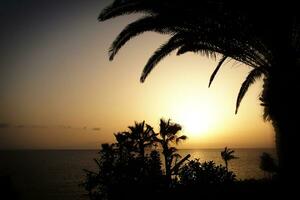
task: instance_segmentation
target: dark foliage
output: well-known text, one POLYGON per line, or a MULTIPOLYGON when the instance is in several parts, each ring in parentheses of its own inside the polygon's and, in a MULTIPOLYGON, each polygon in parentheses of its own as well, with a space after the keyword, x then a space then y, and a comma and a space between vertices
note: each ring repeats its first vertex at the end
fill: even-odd
POLYGON ((154 132, 152 127, 144 122, 140 123, 137 123, 133 126, 129 126, 129 131, 120 132, 115 134, 116 143, 112 144, 102 144, 102 147, 99 153, 99 158, 94 160, 98 166, 98 172, 93 172, 86 170, 86 181, 82 184, 88 192, 91 199, 118 199, 121 197, 134 199, 138 199, 140 194, 151 191, 153 193, 160 188, 165 179, 162 173, 160 155, 156 149, 155 143, 157 134, 154 132), (130 189, 133 189, 140 192, 132 194, 130 189), (144 153, 148 150, 149 154, 144 153))
POLYGON ((269 154, 265 152, 260 156, 260 169, 269 174, 269 177, 273 177, 271 176, 273 175, 278 171, 278 167, 275 161, 270 154, 269 154))
POLYGON ((89 197, 94 200, 99 199, 115 200, 118 199, 147 199, 171 197, 176 200, 182 194, 178 194, 179 191, 186 192, 195 192, 195 187, 199 186, 213 189, 213 187, 224 187, 235 182, 235 174, 224 167, 215 165, 214 161, 200 163, 199 160, 193 160, 186 162, 191 155, 188 155, 183 158, 176 152, 178 150, 170 144, 176 145, 180 140, 186 140, 184 135, 179 136, 178 132, 181 128, 180 124, 173 123, 169 120, 167 121, 161 120, 160 127, 160 133, 154 133, 152 127, 143 123, 135 123, 135 127, 129 127, 130 132, 120 132, 115 135, 116 143, 112 144, 103 144, 99 153, 99 158, 94 160, 98 167, 96 172, 85 170, 86 174, 86 180, 81 184, 88 192, 89 197), (160 154, 157 148, 158 144, 162 150, 162 154, 168 163, 163 171, 160 154))
POLYGON ((177 153, 177 149, 174 145, 178 144, 178 143, 187 139, 187 136, 183 135, 179 136, 179 132, 180 132, 182 128, 179 124, 171 122, 170 118, 168 121, 161 119, 160 122, 160 130, 158 135, 157 136, 156 141, 160 144, 162 149, 162 153, 164 157, 165 170, 166 178, 168 185, 170 185, 172 181, 172 170, 175 171, 179 171, 173 169, 179 168, 181 163, 183 162, 179 162, 174 164, 174 159, 175 157, 175 161, 182 157, 177 153))
POLYGON ((151 151, 151 153, 144 158, 142 158, 128 152, 121 152, 119 148, 115 147, 116 145, 103 144, 99 153, 101 158, 95 160, 98 166, 98 172, 93 172, 86 170, 86 181, 82 184, 88 192, 90 199, 117 199, 121 197, 130 197, 133 199, 137 199, 140 193, 152 191, 155 192, 158 190, 164 179, 161 168, 161 164, 159 154, 156 150, 151 151), (138 192, 132 193, 131 189, 133 189, 138 192))
POLYGON ((225 166, 227 170, 228 168, 228 162, 233 159, 237 159, 238 157, 237 158, 234 154, 235 151, 230 149, 226 147, 225 148, 222 152, 221 150, 221 156, 225 163, 225 166))
POLYGON ((227 168, 222 166, 223 165, 216 165, 213 161, 205 162, 201 163, 197 158, 196 160, 192 160, 185 164, 181 169, 179 175, 180 179, 180 183, 186 186, 196 185, 200 186, 201 185, 206 185, 210 184, 217 185, 223 184, 221 185, 232 183, 236 180, 235 178, 235 174, 232 172, 227 170, 227 168))

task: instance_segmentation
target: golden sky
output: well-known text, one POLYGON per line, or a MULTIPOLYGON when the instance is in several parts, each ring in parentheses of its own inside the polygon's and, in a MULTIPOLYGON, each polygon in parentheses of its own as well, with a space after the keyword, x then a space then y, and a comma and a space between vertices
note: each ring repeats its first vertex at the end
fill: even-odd
POLYGON ((104 6, 111 1, 62 1, 54 5, 31 0, 31 4, 25 6, 14 3, 7 5, 7 12, 1 11, 4 18, 1 22, 2 26, 6 26, 2 35, 0 79, 1 100, 0 105, 0 149, 49 149, 81 148, 85 149, 98 148, 102 142, 113 142, 113 133, 124 130, 135 121, 145 120, 157 130, 160 118, 170 118, 183 126, 183 133, 190 138, 179 147, 184 148, 215 148, 227 146, 234 148, 246 147, 274 147, 274 132, 271 125, 262 119, 262 108, 258 99, 263 84, 258 80, 250 89, 240 107, 239 113, 235 115, 235 102, 239 88, 250 68, 234 61, 227 62, 217 75, 211 87, 208 88, 209 77, 218 62, 200 55, 190 53, 178 57, 174 53, 161 62, 153 71, 143 85, 138 80, 146 61, 156 48, 169 37, 152 33, 147 33, 131 41, 122 49, 113 62, 109 62, 107 51, 112 41, 125 25, 133 20, 138 16, 122 17, 102 23, 97 22, 97 16, 104 6), (20 11, 23 18, 13 17, 14 11, 20 11))

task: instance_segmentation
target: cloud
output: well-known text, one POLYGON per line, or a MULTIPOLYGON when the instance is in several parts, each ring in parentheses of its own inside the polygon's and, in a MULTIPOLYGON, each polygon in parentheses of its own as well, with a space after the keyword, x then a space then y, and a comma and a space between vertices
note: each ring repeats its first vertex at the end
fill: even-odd
POLYGON ((58 125, 57 128, 66 129, 71 129, 72 127, 68 125, 58 125))
POLYGON ((100 128, 96 127, 91 130, 95 131, 100 131, 102 129, 100 128))
POLYGON ((32 125, 27 127, 31 128, 48 128, 48 126, 42 125, 32 125))
POLYGON ((81 127, 73 127, 68 125, 64 125, 50 126, 42 125, 26 124, 28 125, 20 124, 14 124, 4 123, 0 123, 0 129, 3 128, 10 128, 27 129, 47 129, 56 128, 60 129, 81 130, 90 131, 88 130, 95 131, 100 131, 101 129, 100 127, 88 128, 87 126, 81 127))
POLYGON ((10 124, 6 123, 0 123, 0 128, 9 128, 10 126, 10 124))

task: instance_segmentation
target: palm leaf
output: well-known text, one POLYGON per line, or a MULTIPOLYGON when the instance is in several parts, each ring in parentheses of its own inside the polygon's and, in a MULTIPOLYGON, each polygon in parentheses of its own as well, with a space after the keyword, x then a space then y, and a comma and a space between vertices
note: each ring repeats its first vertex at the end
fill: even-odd
POLYGON ((147 12, 148 11, 149 12, 154 9, 151 9, 151 6, 145 4, 145 1, 128 1, 124 3, 120 3, 116 1, 114 3, 110 5, 103 9, 98 18, 99 21, 104 21, 113 18, 123 15, 135 13, 147 12))
POLYGON ((208 87, 210 87, 211 84, 214 79, 214 78, 222 65, 224 62, 228 57, 227 56, 223 56, 220 60, 217 66, 212 74, 210 78, 209 85, 208 87))
POLYGON ((187 136, 183 135, 181 136, 176 138, 176 144, 177 144, 182 140, 186 140, 187 138, 187 136))
POLYGON ((191 155, 189 154, 187 155, 183 158, 177 163, 176 164, 171 170, 172 173, 177 174, 180 167, 183 163, 191 157, 191 155))
POLYGON ((155 31, 161 33, 165 33, 166 31, 165 27, 167 27, 167 26, 163 24, 162 19, 158 17, 148 16, 141 18, 132 23, 131 23, 124 28, 119 34, 113 42, 109 50, 109 59, 112 61, 114 57, 118 52, 122 46, 126 44, 129 40, 147 31, 155 31))
POLYGON ((206 57, 210 57, 215 58, 216 56, 216 52, 220 52, 219 51, 216 47, 212 47, 211 45, 207 44, 192 44, 186 43, 188 44, 183 44, 179 49, 178 48, 177 55, 181 55, 188 52, 200 53, 206 56, 206 57))
POLYGON ((183 43, 181 34, 176 34, 168 40, 165 44, 161 45, 161 47, 154 52, 154 53, 149 59, 145 67, 144 68, 141 76, 140 79, 141 83, 142 81, 143 83, 148 75, 158 63, 160 61, 165 57, 171 53, 173 51, 182 45, 183 43))
POLYGON ((248 90, 250 85, 254 83, 256 79, 260 78, 264 72, 263 67, 259 67, 257 68, 256 68, 251 71, 250 72, 243 83, 239 91, 236 103, 236 107, 235 114, 237 114, 238 110, 239 107, 242 100, 244 96, 248 90))

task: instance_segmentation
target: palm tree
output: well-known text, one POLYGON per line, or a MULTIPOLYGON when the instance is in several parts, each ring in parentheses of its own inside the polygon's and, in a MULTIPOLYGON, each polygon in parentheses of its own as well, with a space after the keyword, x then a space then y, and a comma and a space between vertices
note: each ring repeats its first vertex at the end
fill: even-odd
POLYGON ((275 1, 271 4, 257 0, 234 1, 216 0, 187 0, 183 1, 177 0, 116 0, 101 12, 98 20, 103 21, 122 15, 136 13, 144 13, 143 17, 127 25, 112 44, 109 52, 111 61, 125 43, 134 37, 148 31, 152 31, 163 34, 168 34, 172 37, 158 48, 150 58, 144 68, 140 79, 143 83, 147 76, 160 61, 172 52, 177 50, 177 56, 189 52, 199 53, 214 58, 221 56, 220 60, 209 81, 209 87, 225 60, 230 59, 240 62, 252 68, 242 85, 237 97, 235 113, 237 113, 241 102, 249 87, 258 79, 262 77, 264 82, 262 94, 259 98, 264 109, 264 119, 272 121, 276 134, 276 143, 281 177, 288 177, 292 169, 297 169, 290 157, 297 157, 297 134, 294 130, 298 128, 297 123, 300 110, 300 99, 297 93, 300 89, 298 81, 298 76, 300 69, 300 15, 297 4, 293 1, 275 1))
POLYGON ((150 147, 155 144, 156 134, 151 126, 147 124, 146 125, 144 121, 140 123, 136 122, 134 126, 130 126, 128 127, 129 131, 125 131, 116 133, 114 134, 117 142, 116 145, 117 145, 119 149, 120 159, 126 158, 137 155, 144 161, 145 161, 145 152, 147 147, 150 147))
POLYGON ((228 162, 233 159, 235 159, 239 158, 233 155, 235 151, 230 149, 226 147, 225 147, 224 151, 221 151, 221 156, 225 163, 225 166, 228 171, 228 162))
MULTIPOLYGON (((159 137, 157 137, 156 141, 161 144, 163 151, 162 153, 164 157, 165 166, 165 170, 166 176, 168 183, 171 183, 171 179, 172 173, 171 175, 172 169, 172 163, 174 158, 178 158, 179 156, 180 155, 176 153, 178 149, 171 145, 173 144, 178 144, 179 142, 187 139, 187 136, 183 135, 179 136, 179 132, 182 128, 179 124, 175 123, 172 123, 170 119, 167 121, 161 118, 160 122, 160 126, 159 137)), ((182 159, 186 160, 186 157, 182 159)), ((183 162, 178 161, 181 163, 183 162)))
POLYGON ((147 124, 146 125, 144 120, 143 122, 139 123, 137 122, 136 121, 134 126, 129 126, 130 131, 129 133, 130 137, 134 144, 133 144, 140 157, 143 158, 145 157, 145 151, 147 147, 153 145, 156 137, 156 135, 151 126, 147 124))

